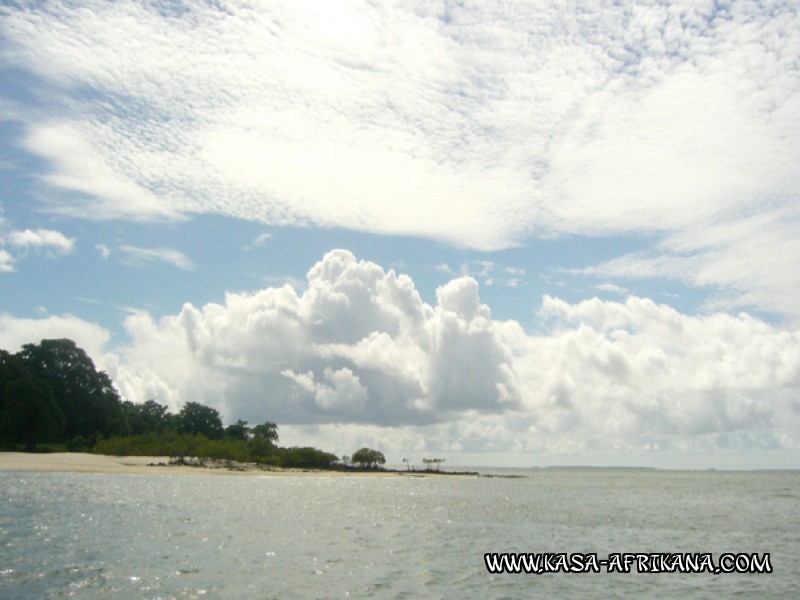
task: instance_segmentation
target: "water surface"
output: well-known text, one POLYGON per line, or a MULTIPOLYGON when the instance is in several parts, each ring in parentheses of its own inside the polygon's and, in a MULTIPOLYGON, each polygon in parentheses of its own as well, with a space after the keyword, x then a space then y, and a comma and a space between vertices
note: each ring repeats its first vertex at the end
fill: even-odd
POLYGON ((524 471, 525 478, 226 477, 0 472, 0 598, 419 598, 682 597, 686 598, 749 597, 800 598, 797 568, 800 552, 800 475, 796 472, 700 472, 564 469, 524 471), (488 574, 483 561, 484 552, 710 552, 770 552, 772 574, 531 574, 488 574))

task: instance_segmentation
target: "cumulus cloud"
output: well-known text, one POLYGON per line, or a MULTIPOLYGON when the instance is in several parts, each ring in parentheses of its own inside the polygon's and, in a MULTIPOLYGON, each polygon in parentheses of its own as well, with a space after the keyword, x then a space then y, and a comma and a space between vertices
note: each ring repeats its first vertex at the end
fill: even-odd
POLYGON ((144 312, 127 317, 126 326, 132 342, 120 350, 111 374, 125 396, 138 401, 153 397, 177 409, 185 400, 198 400, 216 407, 229 419, 274 420, 303 439, 324 433, 339 444, 373 440, 401 451, 548 453, 638 452, 645 448, 681 453, 712 449, 795 449, 800 428, 800 331, 777 328, 746 314, 689 316, 651 300, 632 296, 624 302, 589 300, 573 304, 545 295, 539 313, 544 333, 531 336, 517 322, 492 319, 490 308, 480 301, 478 283, 470 277, 458 277, 438 289, 436 306, 423 303, 411 279, 339 250, 329 253, 308 272, 306 289, 301 294, 288 285, 247 294, 228 294, 224 303, 197 308, 187 303, 179 313, 156 321, 144 312))
MULTIPOLYGON (((118 248, 124 255, 124 262, 132 266, 143 266, 152 263, 164 263, 169 264, 183 270, 191 271, 197 268, 195 264, 184 254, 177 250, 169 248, 145 248, 128 245, 123 245, 118 248)), ((101 249, 103 256, 106 257, 106 252, 101 249)))
POLYGON ((495 413, 519 403, 519 386, 510 363, 511 355, 493 327, 488 308, 479 301, 477 283, 470 278, 457 279, 440 289, 436 308, 423 303, 411 279, 370 262, 358 261, 348 251, 332 251, 308 272, 306 290, 299 295, 293 287, 268 288, 254 294, 228 294, 224 305, 208 305, 199 309, 187 304, 179 314, 155 322, 143 312, 129 317, 125 324, 133 342, 122 354, 116 381, 125 394, 140 400, 155 394, 177 405, 191 396, 219 404, 227 415, 242 414, 251 419, 270 417, 280 422, 299 423, 354 422, 393 425, 442 421, 448 414, 472 410, 495 413), (478 361, 482 369, 471 368, 478 361))
POLYGON ((287 443, 310 443, 345 454, 362 445, 379 446, 396 458, 448 452, 475 458, 487 453, 512 457, 584 457, 580 461, 649 464, 670 453, 676 466, 696 455, 732 456, 726 464, 734 467, 740 452, 797 452, 800 435, 800 330, 776 327, 744 313, 690 316, 649 299, 630 296, 623 302, 592 299, 574 303, 545 295, 538 312, 537 335, 526 332, 517 322, 493 319, 490 308, 480 300, 478 282, 467 276, 458 277, 437 289, 435 306, 422 301, 412 279, 338 249, 327 254, 309 270, 303 292, 291 286, 269 287, 253 293, 229 293, 222 304, 185 305, 179 313, 157 319, 139 311, 124 320, 130 341, 109 349, 110 333, 98 325, 68 315, 29 320, 0 315, 0 347, 14 351, 25 343, 58 336, 74 339, 109 374, 124 397, 138 402, 153 398, 176 411, 190 399, 218 408, 226 420, 277 421, 287 443))
POLYGON ((75 341, 77 345, 85 350, 99 368, 104 369, 106 365, 106 347, 110 339, 110 332, 96 323, 89 322, 71 315, 55 316, 39 319, 18 318, 8 314, 0 314, 0 347, 10 352, 16 352, 26 343, 37 343, 44 339, 54 339, 67 338, 75 341))
MULTIPOLYGON (((41 113, 6 97, 24 126, 23 148, 48 161, 47 182, 71 193, 57 197, 55 209, 93 218, 174 219, 188 214, 217 213, 276 225, 308 224, 429 237, 483 250, 512 247, 532 235, 606 235, 646 231, 662 241, 649 258, 664 262, 688 284, 716 286, 732 304, 797 315, 800 295, 797 273, 798 171, 800 128, 800 80, 796 77, 800 32, 795 2, 640 2, 571 6, 556 1, 443 5, 422 2, 395 6, 365 2, 307 5, 293 1, 260 7, 184 2, 180 12, 134 2, 45 3, 8 8, 1 14, 4 36, 0 61, 33 75, 49 94, 41 113), (750 268, 738 268, 744 256, 750 268)), ((616 274, 613 264, 597 266, 607 277, 616 274)))

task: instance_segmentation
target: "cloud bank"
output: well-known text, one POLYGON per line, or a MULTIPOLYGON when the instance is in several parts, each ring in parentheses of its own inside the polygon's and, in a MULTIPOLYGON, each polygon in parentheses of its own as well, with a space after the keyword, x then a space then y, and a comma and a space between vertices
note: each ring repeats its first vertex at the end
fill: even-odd
POLYGON ((686 283, 718 290, 724 307, 750 306, 799 318, 800 292, 797 237, 800 148, 800 22, 795 1, 768 2, 609 2, 568 7, 557 1, 453 5, 424 2, 397 5, 363 2, 285 2, 266 5, 182 3, 181 7, 137 2, 48 2, 4 8, 0 14, 4 34, 0 61, 28 77, 31 104, 5 92, 5 102, 23 125, 19 146, 49 164, 44 181, 62 192, 49 208, 91 219, 170 220, 203 213, 222 214, 274 225, 303 224, 428 237, 483 250, 511 247, 533 236, 644 234, 657 240, 649 251, 586 268, 607 277, 647 276, 663 272, 686 283))
POLYGON ((227 419, 272 420, 299 431, 321 432, 350 452, 346 443, 377 443, 399 452, 427 450, 566 454, 606 452, 713 452, 729 450, 796 450, 800 425, 800 330, 782 330, 746 314, 689 316, 645 298, 630 297, 622 303, 594 299, 574 304, 545 295, 538 313, 545 334, 529 335, 517 322, 492 319, 490 308, 481 302, 476 280, 460 276, 438 289, 436 306, 424 303, 410 278, 338 250, 329 253, 307 273, 308 286, 301 294, 290 286, 267 288, 251 294, 227 294, 224 304, 190 305, 157 321, 145 313, 131 315, 125 323, 132 342, 100 359, 125 397, 139 402, 152 397, 176 409, 187 400, 200 401, 218 408, 227 419))

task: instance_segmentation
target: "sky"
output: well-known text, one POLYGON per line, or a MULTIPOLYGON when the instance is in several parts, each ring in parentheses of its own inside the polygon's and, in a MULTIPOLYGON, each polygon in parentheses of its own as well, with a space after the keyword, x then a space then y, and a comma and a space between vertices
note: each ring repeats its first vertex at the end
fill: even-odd
POLYGON ((504 466, 590 465, 744 469, 800 467, 800 23, 796 1, 560 2, 304 1, 268 2, 20 2, 0 5, 0 347, 10 351, 45 338, 73 338, 111 378, 124 400, 154 399, 176 411, 189 400, 219 409, 224 421, 278 422, 282 445, 312 445, 343 455, 365 445, 382 450, 390 462, 445 456, 447 465, 504 466))

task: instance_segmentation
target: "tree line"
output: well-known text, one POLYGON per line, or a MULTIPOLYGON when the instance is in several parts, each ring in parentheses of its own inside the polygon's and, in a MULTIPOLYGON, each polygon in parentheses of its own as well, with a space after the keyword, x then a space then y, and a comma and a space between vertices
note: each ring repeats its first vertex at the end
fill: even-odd
MULTIPOLYGON (((69 339, 46 339, 37 344, 26 344, 15 355, 0 349, 0 449, 35 451, 43 444, 73 451, 92 451, 103 454, 169 456, 182 460, 189 457, 260 463, 282 467, 309 468, 330 468, 340 461, 334 454, 310 447, 282 448, 276 445, 279 440, 278 425, 269 421, 253 426, 240 419, 225 428, 217 410, 196 402, 187 402, 176 415, 152 399, 140 404, 121 400, 108 375, 98 370, 86 352, 69 339)), ((362 468, 376 468, 386 462, 381 452, 362 447, 348 462, 362 468)))

